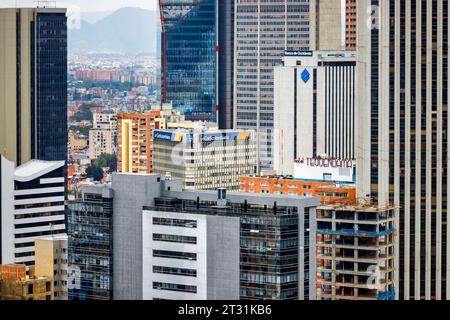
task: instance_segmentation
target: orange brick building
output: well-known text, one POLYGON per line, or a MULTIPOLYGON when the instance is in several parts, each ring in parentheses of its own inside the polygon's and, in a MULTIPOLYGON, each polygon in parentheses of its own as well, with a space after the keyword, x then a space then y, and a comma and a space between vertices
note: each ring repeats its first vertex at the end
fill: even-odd
POLYGON ((129 173, 152 173, 152 150, 153 130, 163 128, 165 119, 160 117, 160 111, 149 111, 151 112, 140 114, 118 114, 117 118, 118 135, 117 168, 118 172, 129 173))
POLYGON ((309 196, 319 198, 322 203, 352 203, 356 202, 356 190, 355 185, 349 184, 337 184, 332 182, 328 182, 297 180, 281 177, 241 177, 241 191, 244 192, 268 194, 288 195, 309 196))
POLYGON ((356 0, 346 0, 346 18, 345 24, 346 50, 351 51, 356 51, 357 39, 357 33, 356 35, 357 27, 357 13, 356 0))

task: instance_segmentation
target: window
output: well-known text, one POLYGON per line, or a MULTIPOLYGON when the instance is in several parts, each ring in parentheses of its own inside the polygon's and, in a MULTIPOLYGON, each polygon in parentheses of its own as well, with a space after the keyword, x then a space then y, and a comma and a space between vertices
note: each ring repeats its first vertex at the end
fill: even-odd
POLYGON ((192 285, 185 285, 169 283, 155 282, 153 282, 153 289, 165 290, 170 291, 186 292, 191 293, 197 293, 197 287, 192 285))
POLYGON ((184 276, 195 277, 197 276, 197 271, 193 269, 176 268, 172 267, 158 266, 153 266, 153 273, 167 274, 174 275, 184 276))
POLYGON ((197 221, 193 220, 174 219, 166 218, 162 218, 154 217, 153 220, 153 224, 156 225, 175 226, 191 228, 197 228, 197 221))
POLYGON ((197 244, 197 239, 196 237, 167 234, 153 234, 153 241, 176 242, 175 243, 197 244))
POLYGON ((51 291, 51 283, 50 282, 46 282, 46 290, 47 292, 51 291))
POLYGON ((197 259, 197 255, 196 253, 182 252, 171 251, 159 250, 153 250, 153 257, 168 258, 174 259, 187 260, 196 261, 197 259))
POLYGON ((29 284, 28 287, 28 294, 33 294, 33 284, 29 284))

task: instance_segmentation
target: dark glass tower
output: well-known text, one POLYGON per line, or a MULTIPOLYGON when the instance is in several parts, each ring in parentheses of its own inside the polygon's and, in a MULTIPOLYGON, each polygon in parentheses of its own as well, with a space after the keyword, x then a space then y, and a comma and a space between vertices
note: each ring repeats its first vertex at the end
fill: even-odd
POLYGON ((217 0, 198 0, 189 2, 178 0, 161 0, 160 4, 162 31, 162 98, 163 102, 172 102, 174 108, 186 114, 188 118, 193 119, 216 120, 217 92, 217 49, 217 0))
POLYGON ((32 131, 32 139, 36 139, 36 143, 32 143, 32 146, 36 146, 35 155, 36 159, 45 160, 58 161, 67 159, 67 62, 67 19, 65 13, 41 12, 37 12, 34 31, 36 44, 35 61, 32 60, 32 71, 34 63, 36 63, 36 77, 32 77, 32 88, 36 87, 36 111, 34 115, 32 111, 32 121, 37 123, 35 136, 32 131))

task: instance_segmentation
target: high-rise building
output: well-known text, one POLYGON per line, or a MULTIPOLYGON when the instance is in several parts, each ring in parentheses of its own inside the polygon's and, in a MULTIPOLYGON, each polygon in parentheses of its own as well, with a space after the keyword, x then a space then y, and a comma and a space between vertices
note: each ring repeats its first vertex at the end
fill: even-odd
POLYGON ((297 1, 235 1, 235 19, 234 86, 233 90, 234 96, 234 129, 251 129, 256 130, 258 136, 257 149, 258 167, 271 167, 273 148, 272 144, 273 134, 273 118, 274 112, 273 105, 274 101, 273 94, 273 67, 280 64, 285 50, 310 50, 310 5, 309 1, 301 0, 297 1))
POLYGON ((162 65, 162 101, 172 103, 175 109, 183 113, 192 119, 201 120, 216 121, 216 107, 218 103, 217 83, 218 65, 218 44, 217 31, 218 0, 196 0, 187 2, 182 0, 161 0, 160 4, 162 35, 162 51, 161 55, 162 65))
POLYGON ((89 132, 89 157, 92 161, 96 159, 102 154, 115 154, 117 150, 117 115, 110 113, 95 113, 93 116, 93 125, 89 132))
POLYGON ((68 300, 68 240, 66 235, 51 236, 51 237, 39 239, 35 240, 35 274, 39 276, 45 276, 49 278, 53 278, 54 296, 54 300, 68 300))
POLYGON ((1 263, 10 263, 23 264, 30 266, 35 264, 35 240, 55 235, 61 235, 66 233, 65 216, 65 177, 64 173, 65 161, 52 161, 32 160, 14 169, 14 163, 1 156, 0 178, 1 182, 1 248, 1 263))
POLYGON ((330 51, 343 50, 342 21, 342 4, 341 0, 309 0, 310 4, 310 26, 311 30, 310 39, 310 49, 313 50, 330 51))
POLYGON ((113 297, 113 192, 111 188, 105 185, 87 185, 83 187, 82 198, 70 201, 68 205, 68 213, 69 263, 74 276, 70 278, 74 281, 70 285, 69 296, 70 300, 111 300, 113 297))
POLYGON ((158 129, 166 129, 169 123, 175 123, 184 121, 185 117, 178 112, 173 110, 172 104, 153 105, 151 112, 131 114, 117 114, 117 168, 118 172, 140 173, 152 173, 152 167, 153 157, 152 153, 153 147, 153 130, 158 129))
POLYGON ((300 158, 319 157, 346 159, 354 159, 355 86, 356 57, 354 53, 343 51, 299 51, 293 52, 287 51, 284 60, 284 66, 274 67, 274 140, 273 147, 274 168, 278 174, 292 175, 294 170, 294 161, 300 158))
POLYGON ((200 128, 204 123, 187 123, 188 125, 199 125, 196 127, 188 129, 183 128, 184 123, 174 124, 180 126, 175 130, 155 130, 153 134, 153 172, 163 175, 169 173, 173 177, 182 179, 186 189, 213 190, 222 187, 232 190, 239 190, 240 177, 256 174, 256 159, 255 132, 251 130, 210 130, 200 128))
POLYGON ((218 99, 219 103, 218 112, 219 112, 218 117, 219 129, 224 130, 229 129, 233 129, 233 111, 234 101, 233 97, 234 83, 234 12, 235 0, 223 1, 218 0, 219 32, 218 36, 219 40, 218 81, 218 99))
POLYGON ((42 8, 15 8, 13 9, 0 9, 0 75, 0 142, 0 151, 6 154, 17 166, 33 159, 53 161, 65 161, 67 157, 67 26, 66 9, 42 8))
POLYGON ((397 240, 396 264, 397 299, 450 299, 450 226, 448 218, 450 199, 448 195, 449 176, 448 112, 449 92, 448 88, 449 16, 449 2, 445 0, 416 1, 398 0, 358 0, 357 13, 357 49, 358 53, 357 76, 356 118, 357 190, 359 197, 370 196, 381 205, 393 204, 399 207, 399 236, 397 240))
POLYGON ((345 15, 345 42, 346 50, 351 51, 356 51, 357 28, 357 21, 356 23, 357 15, 357 5, 356 0, 346 0, 345 15))

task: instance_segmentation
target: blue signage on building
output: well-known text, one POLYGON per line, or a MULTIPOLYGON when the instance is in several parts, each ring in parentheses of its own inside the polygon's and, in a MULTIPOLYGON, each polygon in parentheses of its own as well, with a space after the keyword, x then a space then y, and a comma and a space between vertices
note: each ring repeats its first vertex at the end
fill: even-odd
POLYGON ((305 68, 301 74, 301 78, 304 82, 306 84, 310 79, 310 72, 306 69, 305 68))
POLYGON ((155 130, 154 133, 154 137, 155 139, 164 140, 173 141, 174 137, 174 133, 170 132, 162 131, 155 130))

